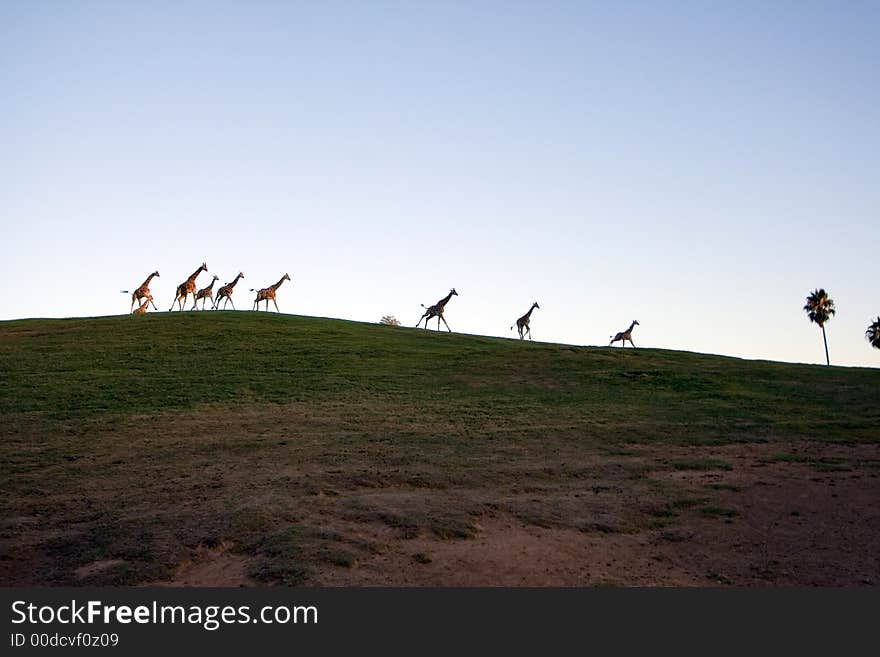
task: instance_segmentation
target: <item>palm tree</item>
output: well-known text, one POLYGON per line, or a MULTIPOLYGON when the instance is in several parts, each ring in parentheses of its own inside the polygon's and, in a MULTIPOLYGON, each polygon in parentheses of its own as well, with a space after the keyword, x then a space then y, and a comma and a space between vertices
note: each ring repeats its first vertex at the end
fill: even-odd
POLYGON ((810 293, 806 298, 806 304, 803 309, 807 312, 810 321, 819 325, 822 331, 826 355, 826 364, 830 366, 830 360, 828 354, 827 340, 824 325, 836 312, 833 301, 824 289, 817 289, 810 293))
POLYGON ((866 337, 871 345, 876 348, 880 349, 880 315, 868 328, 866 332, 866 337))

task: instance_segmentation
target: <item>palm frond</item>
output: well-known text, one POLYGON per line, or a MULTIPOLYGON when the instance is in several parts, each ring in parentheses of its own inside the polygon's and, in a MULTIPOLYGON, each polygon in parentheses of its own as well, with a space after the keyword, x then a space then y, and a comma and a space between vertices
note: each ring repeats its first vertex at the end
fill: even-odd
POLYGON ((806 298, 806 303, 802 309, 807 312, 810 321, 821 326, 829 320, 836 312, 835 303, 828 295, 825 289, 821 288, 813 291, 806 298))
POLYGON ((880 315, 876 320, 870 324, 866 332, 866 338, 873 347, 880 349, 880 315))

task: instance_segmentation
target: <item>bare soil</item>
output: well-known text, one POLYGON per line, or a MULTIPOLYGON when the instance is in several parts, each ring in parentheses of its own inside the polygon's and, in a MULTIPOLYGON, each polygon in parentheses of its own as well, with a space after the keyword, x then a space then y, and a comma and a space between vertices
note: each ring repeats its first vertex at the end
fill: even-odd
POLYGON ((0 578, 5 584, 82 584, 108 583, 201 586, 305 585, 336 586, 872 586, 880 582, 880 450, 876 444, 827 444, 805 440, 702 446, 603 443, 600 435, 584 438, 593 429, 546 421, 538 437, 511 433, 510 440, 449 439, 451 433, 467 434, 455 420, 409 421, 406 408, 391 417, 383 408, 293 404, 142 416, 91 428, 70 442, 88 447, 42 469, 39 478, 18 483, 33 494, 15 496, 4 524, 0 578), (413 433, 410 443, 382 437, 391 429, 413 433))

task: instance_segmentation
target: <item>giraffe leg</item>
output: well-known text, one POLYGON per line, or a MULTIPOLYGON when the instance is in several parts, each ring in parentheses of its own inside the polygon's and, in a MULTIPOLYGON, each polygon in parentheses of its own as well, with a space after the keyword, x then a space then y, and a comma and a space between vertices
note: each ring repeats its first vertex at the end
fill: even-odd
MULTIPOLYGON (((233 310, 235 310, 234 302, 232 301, 231 296, 226 298, 231 305, 232 303, 233 310)), ((224 305, 224 310, 225 308, 225 303, 224 305)))
POLYGON ((630 337, 630 342, 633 347, 634 349, 635 347, 635 346, 632 340, 631 339, 630 337))
POLYGON ((157 308, 152 296, 151 294, 149 297, 149 300, 152 304, 154 308, 154 310, 158 311, 158 308, 157 308))
MULTIPOLYGON (((276 299, 273 296, 272 301, 276 308, 276 311, 280 313, 280 309, 278 308, 276 299)), ((268 309, 268 300, 267 302, 267 311, 268 309)))
POLYGON ((134 293, 132 296, 132 301, 130 311, 132 310, 135 303, 136 296, 134 293))
MULTIPOLYGON (((445 319, 441 314, 440 317, 439 315, 440 319, 442 319, 443 322, 449 332, 451 333, 451 329, 445 319)), ((439 320, 438 322, 438 331, 439 329, 439 320)))

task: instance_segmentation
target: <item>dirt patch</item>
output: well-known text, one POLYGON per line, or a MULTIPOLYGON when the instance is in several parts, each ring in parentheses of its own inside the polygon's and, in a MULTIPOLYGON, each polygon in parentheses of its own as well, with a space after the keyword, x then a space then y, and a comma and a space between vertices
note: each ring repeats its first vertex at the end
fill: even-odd
POLYGON ((108 570, 125 565, 125 561, 120 559, 107 559, 93 562, 75 569, 74 574, 79 579, 86 579, 100 574, 108 570))
POLYGON ((0 576, 6 585, 109 583, 187 586, 319 585, 326 586, 718 586, 860 586, 880 583, 880 445, 844 445, 791 440, 711 446, 624 443, 607 438, 601 425, 550 415, 537 416, 526 429, 474 407, 467 418, 433 415, 419 406, 373 400, 369 402, 218 407, 119 420, 89 427, 87 434, 61 435, 52 446, 30 442, 35 455, 10 477, 7 519, 0 536, 0 576))
POLYGON ((211 548, 201 546, 196 549, 192 557, 181 562, 177 567, 171 580, 150 582, 150 586, 191 587, 241 587, 254 586, 258 584, 247 574, 252 564, 252 560, 231 551, 232 545, 227 542, 211 548))
POLYGON ((475 537, 467 540, 442 540, 423 536, 411 540, 389 542, 382 553, 359 562, 356 567, 344 570, 322 566, 313 576, 313 583, 328 586, 586 586, 609 585, 648 586, 690 586, 704 584, 702 580, 671 564, 663 565, 663 554, 642 535, 591 535, 577 530, 535 527, 508 516, 481 519, 475 537))

